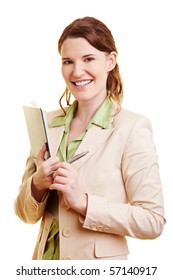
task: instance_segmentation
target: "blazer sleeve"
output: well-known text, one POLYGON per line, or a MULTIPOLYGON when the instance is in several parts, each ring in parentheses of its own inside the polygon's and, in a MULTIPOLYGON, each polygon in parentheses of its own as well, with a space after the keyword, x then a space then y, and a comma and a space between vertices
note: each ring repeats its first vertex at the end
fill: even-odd
POLYGON ((163 201, 162 186, 160 178, 155 146, 153 142, 151 125, 148 119, 142 116, 141 115, 133 124, 127 139, 122 158, 122 174, 124 183, 124 187, 127 195, 127 203, 125 204, 117 203, 104 197, 88 194, 88 204, 87 213, 83 225, 84 228, 97 231, 98 230, 108 233, 134 237, 142 239, 153 239, 159 236, 163 230, 165 222, 164 213, 164 206, 163 201))
POLYGON ((42 216, 44 212, 47 202, 49 194, 48 194, 44 197, 40 203, 37 202, 32 195, 31 189, 32 177, 35 172, 37 168, 36 162, 34 158, 31 156, 27 159, 26 166, 22 179, 22 183, 20 187, 19 193, 15 201, 14 205, 14 209, 17 216, 22 220, 27 223, 31 223, 32 224, 36 223, 42 216))

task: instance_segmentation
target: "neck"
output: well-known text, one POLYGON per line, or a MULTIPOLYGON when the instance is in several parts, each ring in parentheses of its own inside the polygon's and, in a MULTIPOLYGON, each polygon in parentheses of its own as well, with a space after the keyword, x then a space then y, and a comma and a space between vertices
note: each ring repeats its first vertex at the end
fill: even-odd
POLYGON ((80 120, 81 122, 88 123, 92 118, 96 112, 103 102, 104 102, 105 98, 103 98, 95 102, 94 100, 84 101, 78 101, 78 106, 75 114, 75 118, 81 119, 80 120))

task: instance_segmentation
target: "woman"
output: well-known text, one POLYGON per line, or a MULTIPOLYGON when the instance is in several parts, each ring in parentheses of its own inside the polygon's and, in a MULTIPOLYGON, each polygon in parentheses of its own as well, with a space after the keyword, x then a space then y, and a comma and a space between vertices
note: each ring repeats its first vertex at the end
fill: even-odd
POLYGON ((49 159, 45 160, 46 144, 42 147, 36 159, 31 154, 28 159, 19 194, 15 203, 16 214, 26 223, 35 223, 42 217, 41 224, 33 259, 76 259, 81 260, 88 259, 127 259, 128 251, 125 236, 129 236, 141 239, 153 239, 158 237, 162 232, 165 223, 162 191, 155 147, 152 138, 152 129, 148 118, 121 108, 121 103, 123 95, 123 86, 117 62, 117 51, 114 40, 110 31, 103 23, 91 16, 76 20, 66 27, 59 40, 58 48, 62 59, 62 74, 67 87, 60 101, 61 110, 48 113, 50 139, 53 153, 49 159), (70 164, 66 162, 76 154, 89 151, 84 157, 70 164), (67 102, 67 108, 63 108, 61 101, 65 94, 67 102), (70 99, 71 93, 75 101, 70 106, 70 99))

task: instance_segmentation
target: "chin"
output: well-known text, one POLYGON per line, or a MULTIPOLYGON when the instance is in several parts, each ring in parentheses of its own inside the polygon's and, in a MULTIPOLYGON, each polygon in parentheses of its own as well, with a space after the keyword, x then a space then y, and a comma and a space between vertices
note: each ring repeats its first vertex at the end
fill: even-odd
POLYGON ((83 102, 81 101, 85 102, 86 100, 86 102, 92 100, 92 97, 88 96, 87 97, 81 96, 77 96, 74 98, 78 101, 79 101, 83 102))
POLYGON ((91 99, 94 97, 92 96, 88 93, 81 93, 83 92, 76 94, 72 94, 74 98, 78 101, 85 101, 86 99, 86 101, 91 99))

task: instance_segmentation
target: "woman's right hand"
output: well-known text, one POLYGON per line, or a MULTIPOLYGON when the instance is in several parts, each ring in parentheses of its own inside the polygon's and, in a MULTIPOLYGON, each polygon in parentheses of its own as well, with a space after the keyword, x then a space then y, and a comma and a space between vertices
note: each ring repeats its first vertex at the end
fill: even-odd
POLYGON ((49 190, 50 185, 53 183, 53 177, 48 174, 52 171, 56 171, 57 167, 56 167, 59 162, 59 158, 57 157, 51 157, 46 160, 44 158, 46 151, 46 144, 44 144, 38 154, 36 160, 37 160, 38 168, 34 175, 33 174, 32 184, 31 189, 32 187, 32 193, 35 199, 39 202, 41 201, 43 197, 49 190))

